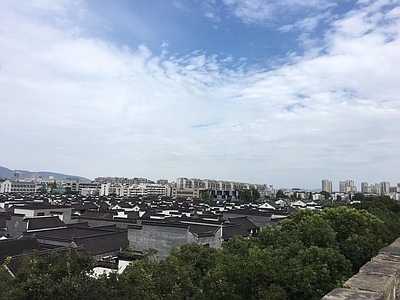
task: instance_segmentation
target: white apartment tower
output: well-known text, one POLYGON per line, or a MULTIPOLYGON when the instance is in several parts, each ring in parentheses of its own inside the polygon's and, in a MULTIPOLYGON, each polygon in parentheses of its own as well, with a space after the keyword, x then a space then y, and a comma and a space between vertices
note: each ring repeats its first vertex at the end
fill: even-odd
POLYGON ((380 185, 381 185, 381 194, 389 194, 390 192, 390 183, 388 182, 383 181, 380 185))
POLYGON ((329 193, 332 193, 332 181, 328 180, 324 180, 326 179, 322 180, 322 191, 325 191, 329 193))

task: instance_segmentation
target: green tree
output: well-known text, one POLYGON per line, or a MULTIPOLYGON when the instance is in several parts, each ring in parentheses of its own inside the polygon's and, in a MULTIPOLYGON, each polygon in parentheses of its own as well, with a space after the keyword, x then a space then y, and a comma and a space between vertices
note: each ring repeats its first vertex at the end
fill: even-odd
POLYGON ((328 200, 332 198, 329 192, 325 191, 321 191, 321 193, 320 194, 324 196, 326 200, 328 200))
POLYGON ((282 190, 278 190, 276 194, 276 198, 288 198, 288 197, 282 190))
POLYGON ((336 238, 340 252, 352 262, 353 266, 353 271, 357 272, 359 268, 367 262, 372 257, 377 254, 379 249, 391 242, 389 232, 385 226, 383 221, 365 210, 359 210, 343 206, 332 208, 326 208, 320 212, 320 215, 331 224, 336 233, 336 238))
POLYGON ((251 191, 252 198, 252 202, 257 202, 261 197, 261 196, 258 190, 254 188, 252 188, 251 191))
POLYGON ((48 193, 47 189, 45 185, 43 185, 38 189, 38 193, 39 192, 42 194, 47 194, 48 193))
POLYGON ((252 201, 252 197, 251 190, 245 189, 246 190, 241 190, 239 194, 239 196, 240 202, 247 203, 251 203, 252 201))
POLYGON ((373 196, 367 197, 359 204, 355 204, 354 207, 358 209, 365 209, 370 213, 376 216, 384 222, 385 226, 390 233, 391 237, 390 240, 394 240, 400 236, 400 202, 392 199, 385 195, 383 196, 373 196))
POLYGON ((7 268, 7 264, 10 262, 9 259, 5 259, 7 260, 1 265, 0 266, 0 297, 2 299, 4 299, 4 297, 1 297, 1 295, 5 295, 5 294, 9 289, 12 284, 12 277, 8 271, 7 268))
POLYGON ((363 201, 365 200, 365 196, 361 193, 355 193, 352 199, 353 200, 359 201, 363 201))
POLYGON ((86 298, 87 290, 93 280, 90 275, 94 264, 93 259, 89 256, 83 253, 77 252, 71 252, 60 254, 53 252, 45 256, 40 256, 36 251, 30 255, 27 255, 22 267, 12 282, 11 289, 6 292, 3 299, 82 299, 86 298))
POLYGON ((217 258, 217 250, 207 245, 199 245, 194 243, 190 243, 173 249, 169 257, 166 259, 167 261, 171 259, 178 261, 182 268, 185 268, 188 275, 191 281, 197 288, 201 288, 203 279, 205 275, 209 272, 209 270, 215 267, 217 258))
POLYGON ((210 193, 208 191, 204 191, 206 192, 203 192, 202 199, 204 203, 210 204, 212 203, 212 199, 210 193))
POLYGON ((291 233, 294 237, 302 242, 304 246, 308 247, 315 246, 319 247, 326 248, 338 249, 336 238, 336 233, 329 222, 330 221, 325 220, 321 215, 311 210, 300 210, 291 218, 283 221, 281 225, 282 231, 292 232, 291 233))
POLYGON ((118 286, 116 299, 138 299, 149 300, 162 299, 171 300, 180 299, 184 300, 192 297, 197 291, 191 280, 191 277, 187 267, 182 264, 177 257, 171 256, 167 259, 158 261, 156 260, 141 260, 135 261, 128 266, 125 270, 118 278, 118 286))
POLYGON ((307 248, 289 228, 283 230, 279 226, 275 228, 270 227, 262 230, 261 236, 266 240, 259 242, 251 239, 235 238, 223 244, 223 256, 218 259, 216 266, 207 273, 204 280, 204 288, 207 299, 319 299, 325 294, 342 283, 352 274, 350 262, 335 249, 312 246, 307 248))

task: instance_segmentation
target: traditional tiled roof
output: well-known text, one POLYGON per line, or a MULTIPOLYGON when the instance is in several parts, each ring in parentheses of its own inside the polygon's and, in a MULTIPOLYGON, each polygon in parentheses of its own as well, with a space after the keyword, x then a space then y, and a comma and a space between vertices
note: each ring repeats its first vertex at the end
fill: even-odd
POLYGON ((127 238, 127 234, 117 233, 119 234, 110 234, 106 236, 97 236, 77 238, 74 241, 76 245, 81 246, 89 253, 94 256, 105 253, 116 252, 124 249, 129 246, 129 242, 127 238))
POLYGON ((225 240, 227 240, 234 237, 235 236, 240 236, 245 237, 249 236, 249 232, 243 227, 239 224, 232 224, 228 225, 224 225, 222 231, 222 238, 225 240))
POLYGON ((189 231, 194 234, 198 237, 211 235, 211 236, 215 235, 217 231, 222 227, 220 226, 211 226, 199 224, 190 224, 189 227, 189 231))
POLYGON ((81 216, 81 217, 86 218, 92 218, 109 219, 113 219, 114 215, 114 212, 110 212, 92 211, 85 211, 81 216))
POLYGON ((126 211, 127 218, 130 219, 138 219, 139 217, 139 212, 137 211, 128 211, 127 213, 126 211))
POLYGON ((51 244, 52 242, 57 241, 68 243, 73 243, 77 246, 82 246, 84 250, 94 256, 99 254, 117 251, 126 248, 129 244, 127 236, 127 230, 116 228, 118 229, 106 228, 92 228, 76 226, 63 229, 59 229, 36 232, 36 237, 43 242, 46 241, 51 244))
POLYGON ((29 237, 28 238, 12 239, 0 240, 0 264, 4 263, 7 257, 11 257, 17 255, 19 255, 25 252, 29 252, 36 249, 40 250, 41 248, 40 244, 39 243, 35 238, 29 237))
POLYGON ((9 217, 10 219, 10 213, 9 213, 4 212, 0 213, 0 229, 3 228, 7 227, 6 226, 6 221, 9 217))
POLYGON ((240 224, 243 228, 249 232, 251 231, 249 230, 257 230, 260 228, 252 222, 245 216, 243 217, 228 218, 229 221, 234 224, 240 224))
POLYGON ((43 217, 25 218, 24 221, 27 222, 27 232, 32 231, 45 229, 60 228, 66 227, 66 224, 62 221, 61 221, 59 217, 55 216, 47 216, 43 217))
POLYGON ((22 206, 18 206, 18 208, 22 209, 31 210, 50 209, 55 209, 53 210, 60 209, 71 208, 71 206, 63 205, 57 205, 45 204, 39 203, 41 204, 30 203, 32 204, 22 206))
POLYGON ((120 201, 117 205, 122 208, 132 208, 132 204, 131 206, 129 203, 121 201, 121 203, 120 201))
POLYGON ((273 210, 263 211, 247 209, 232 209, 225 213, 231 214, 244 215, 251 215, 260 216, 271 217, 272 214, 285 214, 285 212, 283 211, 277 211, 273 210))
POLYGON ((91 202, 92 203, 87 203, 81 204, 83 203, 73 204, 71 205, 74 210, 79 211, 95 210, 99 208, 97 205, 91 202))

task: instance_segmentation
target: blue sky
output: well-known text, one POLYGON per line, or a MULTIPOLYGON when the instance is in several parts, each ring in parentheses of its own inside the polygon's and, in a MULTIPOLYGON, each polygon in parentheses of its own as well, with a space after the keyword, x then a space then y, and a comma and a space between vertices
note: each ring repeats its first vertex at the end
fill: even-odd
POLYGON ((147 177, 154 180, 165 177, 172 181, 181 176, 273 184, 277 187, 319 188, 322 179, 331 179, 336 187, 338 180, 354 179, 359 186, 361 181, 375 182, 390 181, 393 185, 400 181, 400 98, 400 6, 398 1, 388 0, 368 1, 293 0, 279 1, 247 0, 157 0, 137 1, 59 0, 0 1, 0 132, 4 142, 0 148, 0 165, 15 169, 45 170, 76 174, 90 178, 101 176, 147 177))

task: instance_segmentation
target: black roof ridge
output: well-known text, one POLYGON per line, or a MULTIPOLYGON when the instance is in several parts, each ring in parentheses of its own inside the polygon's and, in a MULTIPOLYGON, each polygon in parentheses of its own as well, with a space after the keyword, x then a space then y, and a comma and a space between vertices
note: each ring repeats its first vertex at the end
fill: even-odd
POLYGON ((20 254, 10 256, 13 258, 17 258, 27 256, 31 254, 36 250, 39 255, 44 254, 61 251, 66 250, 75 250, 80 251, 78 250, 83 250, 83 246, 72 247, 68 246, 60 246, 60 247, 49 249, 37 250, 39 249, 33 249, 32 251, 28 252, 24 252, 20 254))
POLYGON ((162 222, 158 220, 144 220, 140 223, 143 225, 152 225, 157 226, 174 227, 187 228, 190 227, 186 224, 178 222, 162 222))

